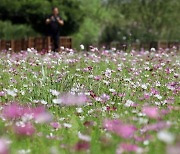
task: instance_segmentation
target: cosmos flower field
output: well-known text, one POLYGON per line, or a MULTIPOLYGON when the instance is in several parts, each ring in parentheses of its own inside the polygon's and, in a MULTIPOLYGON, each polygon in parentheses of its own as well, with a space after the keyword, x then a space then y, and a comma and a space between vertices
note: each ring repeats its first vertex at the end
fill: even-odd
POLYGON ((66 49, 60 53, 40 53, 33 49, 16 53, 0 52, 0 154, 24 154, 28 153, 37 154, 64 154, 68 153, 117 154, 125 153, 176 154, 180 154, 180 96, 180 53, 175 48, 171 49, 162 49, 150 51, 135 51, 133 50, 128 53, 114 49, 110 50, 93 48, 88 52, 84 51, 78 52, 66 49))

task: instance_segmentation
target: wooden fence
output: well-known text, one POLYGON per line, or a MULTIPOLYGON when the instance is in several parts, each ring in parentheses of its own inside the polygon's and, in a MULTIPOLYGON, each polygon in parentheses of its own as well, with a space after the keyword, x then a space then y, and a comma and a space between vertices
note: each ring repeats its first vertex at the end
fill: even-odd
MULTIPOLYGON (((51 50, 52 46, 52 42, 50 37, 39 37, 33 38, 31 37, 27 39, 17 40, 8 40, 10 41, 4 40, 0 40, 0 51, 4 50, 8 50, 10 49, 15 52, 17 52, 23 50, 27 50, 27 48, 34 48, 38 51, 42 51, 43 50, 47 51, 51 50)), ((60 46, 63 46, 65 48, 72 48, 72 38, 70 37, 60 37, 60 46)))
POLYGON ((125 50, 129 48, 139 50, 143 48, 145 49, 149 49, 148 50, 152 48, 158 49, 162 48, 163 49, 175 47, 179 50, 180 48, 180 42, 171 42, 159 41, 159 42, 143 43, 133 43, 129 44, 125 43, 121 43, 117 42, 113 43, 110 44, 110 48, 115 47, 115 48, 125 50))
MULTIPOLYGON (((52 46, 52 42, 50 38, 51 37, 41 37, 31 38, 31 37, 27 39, 17 40, 9 40, 11 41, 0 40, 0 51, 4 50, 8 50, 11 48, 12 51, 17 52, 21 51, 22 50, 27 50, 27 48, 34 48, 38 51, 43 51, 41 50, 47 51, 51 50, 52 46)), ((166 49, 167 48, 172 48, 174 45, 179 51, 180 49, 180 42, 170 42, 160 41, 160 42, 142 43, 133 43, 129 44, 125 43, 114 42, 109 45, 105 45, 108 47, 116 47, 114 48, 125 50, 129 48, 139 50, 143 48, 148 50, 152 48, 153 47, 157 49, 160 48, 166 49)), ((70 37, 60 37, 60 46, 62 46, 65 48, 72 48, 72 38, 70 37)))

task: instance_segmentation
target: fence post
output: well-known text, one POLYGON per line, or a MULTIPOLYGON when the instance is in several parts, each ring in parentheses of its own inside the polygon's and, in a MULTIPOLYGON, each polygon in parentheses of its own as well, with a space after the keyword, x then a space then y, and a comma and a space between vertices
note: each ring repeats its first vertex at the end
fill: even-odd
POLYGON ((10 42, 10 47, 13 52, 14 52, 15 48, 15 42, 16 41, 12 40, 10 42))
POLYGON ((22 49, 20 50, 27 50, 28 46, 28 40, 26 39, 22 39, 21 41, 21 45, 22 49))
POLYGON ((69 42, 68 40, 69 44, 69 48, 72 48, 72 39, 73 38, 69 37, 69 42))
POLYGON ((72 48, 72 38, 70 37, 60 37, 60 46, 63 46, 65 48, 72 48))
POLYGON ((28 48, 32 48, 34 45, 34 38, 30 37, 28 39, 28 48))
POLYGON ((132 43, 131 46, 131 48, 135 50, 139 50, 140 48, 140 44, 138 43, 132 43))
POLYGON ((48 36, 47 38, 48 44, 47 42, 48 47, 48 51, 52 50, 51 49, 51 45, 52 47, 51 42, 51 37, 48 36))
POLYGON ((156 41, 152 41, 151 43, 150 41, 150 49, 153 48, 157 49, 158 47, 158 43, 156 41))
POLYGON ((149 50, 150 48, 150 44, 148 43, 141 43, 140 46, 141 49, 144 49, 149 50))
POLYGON ((6 50, 6 41, 5 40, 1 40, 1 50, 6 50))
POLYGON ((37 51, 41 51, 43 47, 43 38, 41 37, 37 37, 34 39, 35 45, 34 43, 34 47, 37 51))
MULTIPOLYGON (((9 41, 4 40, 0 40, 0 50, 9 50, 11 48, 13 52, 18 52, 22 50, 27 50, 27 48, 37 48, 35 49, 40 50, 44 49, 49 51, 50 49, 51 51, 52 41, 51 43, 51 39, 48 35, 48 37, 36 37, 38 38, 29 37, 28 39, 14 40, 7 40, 9 41)), ((66 48, 72 48, 72 38, 70 37, 60 37, 60 46, 64 46, 66 48)))
POLYGON ((2 50, 1 39, 0 42, 0 53, 2 50))
POLYGON ((163 42, 159 41, 158 44, 158 48, 160 48, 164 49, 168 48, 168 44, 169 43, 165 42, 161 41, 163 42))

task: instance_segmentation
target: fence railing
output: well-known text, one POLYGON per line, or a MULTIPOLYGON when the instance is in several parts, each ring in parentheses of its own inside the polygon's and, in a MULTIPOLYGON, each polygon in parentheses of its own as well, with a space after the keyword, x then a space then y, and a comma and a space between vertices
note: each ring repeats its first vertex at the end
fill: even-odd
MULTIPOLYGON (((18 52, 22 50, 27 50, 27 48, 34 48, 39 51, 45 50, 43 51, 48 51, 52 49, 52 42, 50 37, 34 37, 36 38, 31 37, 27 39, 15 40, 0 40, 0 51, 4 50, 8 50, 10 49, 15 52, 18 52)), ((166 49, 167 48, 171 48, 175 46, 179 51, 180 49, 180 42, 174 42, 158 41, 160 42, 142 43, 126 43, 114 42, 110 44, 110 46, 106 45, 109 47, 116 47, 114 48, 125 50, 129 48, 139 50, 143 48, 148 50, 152 48, 153 47, 157 49, 160 48, 166 49)), ((70 37, 60 37, 60 46, 62 46, 65 48, 72 48, 72 38, 70 37)))
MULTIPOLYGON (((50 37, 34 37, 36 38, 31 37, 27 39, 15 40, 0 40, 0 51, 4 50, 8 50, 10 49, 15 52, 17 52, 23 50, 27 50, 27 48, 34 48, 38 51, 42 51, 43 50, 47 51, 51 50, 52 46, 52 42, 50 37)), ((60 37, 60 46, 63 46, 65 48, 72 48, 72 38, 70 37, 60 37)))
POLYGON ((163 49, 176 47, 179 51, 180 47, 180 42, 173 42, 159 41, 159 42, 143 43, 123 43, 115 42, 110 44, 110 48, 115 47, 115 48, 125 50, 129 48, 139 50, 143 48, 145 49, 149 49, 148 50, 152 48, 158 49, 161 48, 163 49))

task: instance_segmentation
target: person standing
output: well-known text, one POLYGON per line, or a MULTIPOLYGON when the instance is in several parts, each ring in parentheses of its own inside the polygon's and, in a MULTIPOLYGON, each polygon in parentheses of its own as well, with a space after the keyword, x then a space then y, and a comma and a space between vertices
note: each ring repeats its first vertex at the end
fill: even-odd
POLYGON ((59 11, 57 7, 54 7, 52 10, 52 15, 49 16, 46 20, 46 25, 47 23, 50 27, 49 26, 50 30, 50 33, 51 39, 53 43, 53 46, 52 51, 58 52, 59 50, 59 42, 60 30, 60 26, 63 26, 64 25, 64 21, 62 19, 59 15, 59 11))

